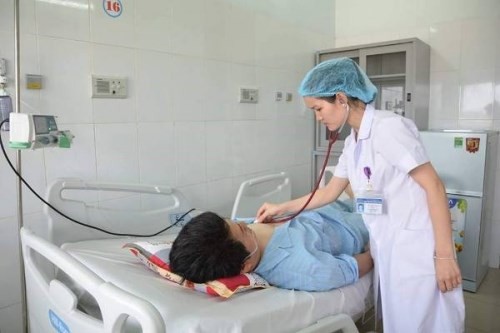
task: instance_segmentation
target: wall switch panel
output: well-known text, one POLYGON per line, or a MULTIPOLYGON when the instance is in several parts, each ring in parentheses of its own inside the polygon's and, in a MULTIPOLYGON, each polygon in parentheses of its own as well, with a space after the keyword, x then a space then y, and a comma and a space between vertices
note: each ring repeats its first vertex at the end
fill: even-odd
POLYGON ((239 101, 241 103, 258 103, 258 89, 252 88, 240 88, 240 92, 239 101))
POLYGON ((114 77, 96 76, 92 75, 92 98, 127 98, 127 79, 123 77, 114 77))

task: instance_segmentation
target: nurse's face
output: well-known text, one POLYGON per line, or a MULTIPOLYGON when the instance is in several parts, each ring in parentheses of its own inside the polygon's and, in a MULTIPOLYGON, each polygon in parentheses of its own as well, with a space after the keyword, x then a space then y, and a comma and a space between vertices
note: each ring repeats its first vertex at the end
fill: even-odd
POLYGON ((339 100, 337 97, 334 102, 328 101, 327 100, 313 97, 308 97, 307 95, 304 99, 306 106, 310 109, 315 113, 316 120, 321 122, 331 131, 335 131, 340 128, 345 120, 347 110, 346 109, 339 100))

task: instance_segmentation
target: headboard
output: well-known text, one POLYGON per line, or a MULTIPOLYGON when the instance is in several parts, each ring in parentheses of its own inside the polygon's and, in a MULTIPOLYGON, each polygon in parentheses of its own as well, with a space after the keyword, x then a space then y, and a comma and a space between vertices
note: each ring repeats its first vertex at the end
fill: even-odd
MULTIPOLYGON (((179 190, 164 186, 137 184, 130 184, 110 183, 69 178, 60 178, 49 185, 46 195, 46 200, 59 210, 77 221, 117 233, 151 234, 170 226, 180 216, 192 208, 187 200, 179 190)), ((92 239, 110 238, 117 237, 103 232, 82 226, 70 221, 45 205, 44 212, 47 217, 47 234, 42 236, 57 245, 68 242, 92 239)))
POLYGON ((284 172, 273 174, 250 179, 242 183, 239 188, 233 207, 231 215, 231 219, 254 219, 257 211, 264 202, 271 202, 278 203, 290 200, 291 198, 291 184, 289 176, 284 172))

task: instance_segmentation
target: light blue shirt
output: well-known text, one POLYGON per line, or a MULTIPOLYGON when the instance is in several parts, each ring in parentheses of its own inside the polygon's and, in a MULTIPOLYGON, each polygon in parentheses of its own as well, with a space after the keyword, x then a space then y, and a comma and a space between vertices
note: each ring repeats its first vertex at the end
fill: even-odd
POLYGON ((351 212, 351 206, 341 203, 335 203, 315 210, 303 213, 289 222, 276 228, 255 271, 271 284, 281 288, 311 291, 323 291, 338 288, 354 282, 358 280, 358 265, 353 255, 361 253, 368 240, 368 233, 360 215, 351 212))

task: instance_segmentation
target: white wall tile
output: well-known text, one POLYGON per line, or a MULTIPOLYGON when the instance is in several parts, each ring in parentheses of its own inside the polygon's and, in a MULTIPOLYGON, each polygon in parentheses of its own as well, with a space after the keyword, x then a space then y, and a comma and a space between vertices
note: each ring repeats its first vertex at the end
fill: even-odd
MULTIPOLYGON (((495 40, 491 42, 495 43, 495 55, 496 55, 500 54, 500 39, 496 38, 495 39, 495 40)), ((495 59, 496 59, 495 63, 495 67, 498 72, 500 69, 500 57, 496 56, 495 59)), ((495 25, 494 27, 495 31, 500 29, 500 19, 495 19, 497 20, 494 20, 495 25)), ((500 1, 499 3, 499 8, 500 6, 500 1)))
POLYGON ((460 109, 459 119, 479 119, 477 120, 493 119, 494 87, 494 79, 495 75, 493 70, 472 70, 470 71, 463 71, 460 78, 461 82, 460 109))
POLYGON ((230 217, 236 193, 233 189, 232 182, 232 178, 226 178, 213 181, 207 183, 207 194, 206 209, 213 211, 220 215, 224 217, 230 217))
POLYGON ((311 112, 310 117, 299 118, 295 119, 294 141, 292 143, 294 150, 294 164, 306 164, 311 163, 312 159, 312 153, 314 145, 314 123, 311 112))
POLYGON ((231 54, 233 47, 229 41, 231 30, 229 26, 231 18, 231 5, 223 0, 213 0, 205 6, 204 25, 204 33, 205 33, 203 54, 206 58, 227 61, 231 60, 231 54))
POLYGON ((459 114, 459 99, 460 93, 459 74, 455 71, 449 71, 445 72, 431 72, 430 79, 430 92, 429 119, 457 119, 459 114))
POLYGON ((127 79, 127 97, 123 99, 92 98, 93 113, 93 119, 95 123, 132 122, 136 121, 135 97, 136 93, 135 85, 136 81, 135 76, 135 51, 129 48, 94 44, 92 50, 92 62, 93 66, 92 75, 118 77, 123 77, 127 79))
POLYGON ((311 192, 312 188, 312 184, 311 177, 312 173, 311 168, 311 164, 304 165, 299 165, 284 169, 291 177, 292 191, 292 198, 297 198, 305 195, 310 192, 311 192))
MULTIPOLYGON (((39 211, 39 212, 27 214, 24 214, 23 219, 23 227, 30 229, 34 233, 39 236, 45 239, 49 239, 50 235, 49 236, 50 231, 48 227, 48 217, 44 211, 39 211)), ((67 223, 72 223, 71 221, 67 223)))
POLYGON ((57 178, 66 177, 74 177, 86 180, 92 180, 96 179, 96 158, 95 139, 94 126, 89 124, 81 124, 77 125, 66 125, 60 126, 62 130, 70 130, 75 137, 69 149, 58 149, 60 148, 45 149, 45 163, 47 178, 47 183, 50 183, 57 178))
POLYGON ((91 41, 99 43, 113 45, 117 45, 133 47, 135 44, 135 12, 136 0, 120 0, 122 10, 120 15, 115 17, 108 15, 104 9, 103 1, 99 0, 89 0, 90 8, 90 19, 91 41))
POLYGON ((455 129, 459 128, 458 122, 459 123, 458 119, 446 119, 430 118, 429 121, 429 129, 455 129))
POLYGON ((230 63, 211 60, 206 60, 202 66, 204 87, 203 88, 202 99, 203 97, 202 105, 206 121, 229 120, 232 118, 232 110, 231 106, 237 100, 237 96, 230 95, 232 91, 230 84, 230 63))
POLYGON ((6 63, 7 71, 6 75, 7 79, 7 85, 5 89, 7 90, 10 96, 15 97, 15 68, 14 51, 15 53, 14 46, 14 37, 12 32, 4 31, 0 31, 0 45, 2 45, 0 52, 0 58, 6 59, 6 63))
POLYGON ((176 150, 176 156, 177 184, 180 186, 190 185, 205 182, 206 178, 206 141, 205 124, 200 122, 178 122, 175 124, 176 150))
POLYGON ((207 204, 207 183, 197 183, 199 184, 189 185, 179 187, 180 191, 185 195, 192 207, 198 210, 206 210, 207 204))
POLYGON ((477 7, 477 2, 473 1, 463 0, 443 0, 439 1, 427 1, 427 14, 432 23, 444 22, 461 20, 462 19, 473 16, 475 11, 474 8, 477 7))
POLYGON ((493 128, 493 121, 491 120, 486 120, 466 119, 459 119, 458 122, 458 128, 461 129, 485 130, 492 130, 493 128))
POLYGON ((172 51, 178 54, 194 56, 202 56, 204 52, 204 38, 205 40, 204 26, 205 18, 204 20, 206 2, 202 0, 192 0, 188 1, 180 0, 172 0, 173 12, 172 16, 171 35, 172 51))
POLYGON ((1 4, 2 6, 2 11, 0 11, 0 32, 11 32, 11 34, 14 30, 14 1, 12 0, 2 0, 1 4))
POLYGON ((494 89, 494 108, 493 119, 498 120, 500 120, 500 69, 498 69, 495 74, 494 89))
POLYGON ((204 108, 205 89, 206 83, 204 73, 204 63, 201 58, 176 56, 172 58, 172 71, 171 76, 172 100, 175 120, 180 121, 201 121, 206 119, 205 109, 204 108))
POLYGON ((227 31, 228 35, 228 40, 230 60, 232 62, 244 64, 255 64, 256 56, 256 19, 254 10, 250 8, 243 8, 233 5, 231 9, 227 31))
POLYGON ((495 53, 496 45, 495 45, 498 38, 495 28, 497 27, 493 18, 489 19, 483 18, 465 20, 462 24, 462 45, 460 55, 461 53, 461 70, 490 70, 494 67, 496 58, 495 53))
POLYGON ((163 51, 167 52, 171 51, 172 27, 174 23, 173 20, 173 0, 150 0, 147 2, 139 2, 136 4, 135 31, 135 44, 136 48, 163 51))
POLYGON ((138 147, 137 128, 135 124, 100 124, 95 126, 96 155, 97 163, 97 179, 112 182, 139 182, 138 154, 138 147))
POLYGON ((490 245, 491 247, 489 255, 489 266, 492 267, 496 268, 500 268, 500 256, 498 255, 500 252, 500 243, 497 241, 500 237, 500 220, 493 220, 492 225, 492 229, 490 237, 490 245))
MULTIPOLYGON (((257 157, 260 159, 256 137, 258 136, 257 127, 255 122, 245 121, 233 121, 230 129, 232 140, 232 158, 234 165, 234 176, 240 176, 256 172, 257 157)), ((264 131, 259 133, 265 133, 264 131)))
MULTIPOLYGON (((23 34, 36 34, 37 30, 36 23, 36 0, 25 0, 19 2, 20 8, 20 32, 23 34)), ((5 11, 8 13, 10 11, 5 11)), ((15 1, 11 1, 12 3, 15 1)))
POLYGON ((89 25, 89 0, 53 1, 40 0, 36 2, 36 16, 38 31, 39 35, 75 40, 88 41, 90 32, 89 25))
POLYGON ((430 35, 429 42, 431 53, 431 71, 443 71, 458 70, 460 67, 462 34, 461 33, 461 22, 447 22, 430 25, 430 35))
MULTIPOLYGON (((36 35, 28 34, 23 34, 20 38, 20 51, 21 63, 22 65, 20 69, 20 85, 22 90, 20 95, 22 100, 21 105, 21 112, 26 113, 33 113, 35 114, 40 112, 40 90, 31 90, 26 88, 26 74, 40 74, 38 46, 36 35)), ((10 71, 14 72, 14 67, 10 66, 10 71)), ((42 77, 42 86, 45 80, 42 77)))
MULTIPOLYGON (((44 152, 43 148, 38 150, 25 150, 21 152, 22 168, 21 173, 26 182, 41 196, 44 196, 47 183, 46 181, 44 157, 44 152)), ((24 214, 27 214, 39 211, 44 206, 35 195, 23 185, 22 191, 23 205, 23 210, 24 214)))
MULTIPOLYGON (((256 106, 256 118, 260 120, 269 120, 276 119, 278 106, 280 103, 284 103, 284 101, 280 102, 276 101, 276 92, 280 91, 284 93, 280 86, 280 82, 277 73, 281 70, 260 67, 256 67, 256 86, 259 87, 259 102, 256 106)), ((293 92, 295 93, 296 89, 293 92)))
POLYGON ((18 237, 18 227, 17 218, 11 217, 12 218, 0 219, 0 251, 5 254, 0 261, 0 270, 2 273, 0 279, 0 309, 20 302, 21 300, 20 270, 19 266, 20 262, 19 244, 18 237))
MULTIPOLYGON (((10 167, 2 154, 0 157, 0 182, 2 190, 0 192, 0 219, 15 216, 17 211, 16 190, 16 175, 10 167)), ((16 164, 16 157, 15 150, 10 149, 6 148, 7 154, 14 168, 16 164)), ((8 143, 9 137, 7 132, 0 131, 1 138, 5 148, 8 143)))
POLYGON ((281 157, 276 163, 275 167, 279 169, 286 168, 294 165, 295 161, 295 149, 294 147, 296 134, 295 130, 295 119, 288 118, 283 120, 278 117, 278 120, 274 123, 273 130, 273 138, 277 146, 276 151, 281 157))
POLYGON ((58 123, 87 123, 92 121, 91 102, 91 92, 90 75, 91 71, 90 62, 90 48, 89 43, 41 37, 39 38, 40 60, 40 72, 44 77, 44 88, 41 92, 41 104, 40 113, 59 116, 58 123))
POLYGON ((137 51, 137 82, 136 86, 137 98, 137 117, 138 121, 174 121, 173 104, 173 96, 175 96, 174 88, 176 84, 176 78, 173 74, 174 62, 175 57, 165 53, 149 51, 137 51))
POLYGON ((6 308, 0 309, 0 331, 4 332, 13 333, 19 333, 23 332, 22 317, 22 307, 20 303, 9 306, 6 308))
POLYGON ((206 149, 207 171, 207 180, 215 180, 230 177, 233 175, 234 171, 233 161, 229 157, 233 155, 232 148, 232 142, 233 140, 231 128, 232 122, 227 121, 223 122, 206 122, 206 149))
POLYGON ((163 123, 139 123, 138 128, 138 147, 140 175, 140 182, 150 184, 160 184, 170 186, 177 186, 176 167, 176 149, 174 125, 172 122, 163 123))
POLYGON ((240 88, 259 88, 256 84, 256 67, 237 64, 232 64, 230 68, 230 91, 229 93, 231 97, 230 105, 231 109, 231 119, 236 120, 256 120, 256 104, 250 103, 239 103, 239 98, 240 88))
POLYGON ((270 68, 282 68, 282 62, 288 62, 286 59, 290 56, 289 52, 289 46, 287 42, 289 32, 285 33, 286 27, 278 20, 266 15, 257 15, 255 24, 256 28, 255 37, 256 40, 255 45, 255 62, 258 66, 270 68), (286 49, 285 53, 281 51, 282 45, 286 49))

